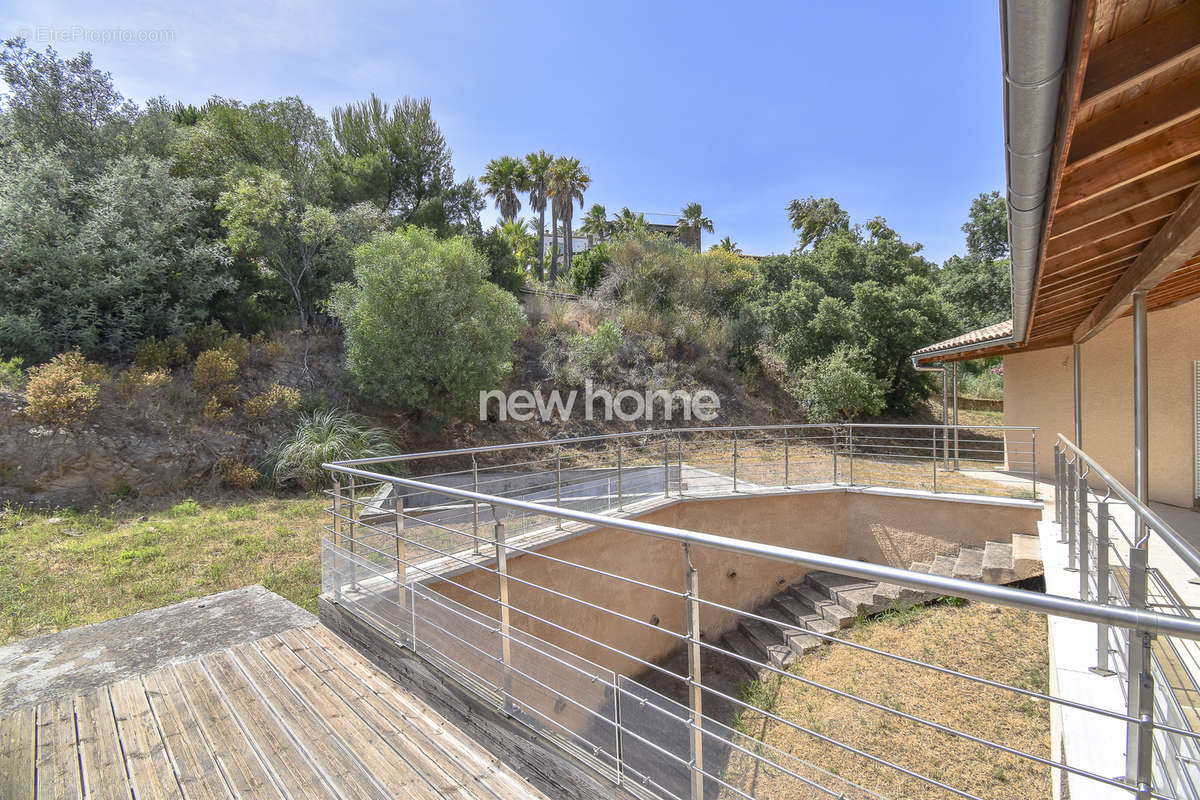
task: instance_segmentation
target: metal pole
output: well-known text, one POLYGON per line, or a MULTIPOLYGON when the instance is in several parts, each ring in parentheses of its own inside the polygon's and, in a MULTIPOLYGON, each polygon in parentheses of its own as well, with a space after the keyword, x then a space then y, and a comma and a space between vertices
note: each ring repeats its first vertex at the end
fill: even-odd
POLYGON ((847 440, 849 464, 849 485, 854 486, 854 457, 853 434, 853 426, 852 424, 847 427, 847 440))
POLYGON ((839 442, 838 429, 835 425, 832 429, 832 457, 833 483, 835 486, 838 482, 839 469, 838 471, 838 446, 839 442))
MULTIPOLYGON (((1135 477, 1135 489, 1138 499, 1145 504, 1149 503, 1148 489, 1149 473, 1148 402, 1148 369, 1147 365, 1148 353, 1146 307, 1146 292, 1135 292, 1133 297, 1134 303, 1134 353, 1135 477)), ((1144 520, 1138 515, 1136 521, 1136 541, 1140 544, 1146 540, 1148 530, 1144 520)))
POLYGON ((394 506, 395 528, 395 553, 397 600, 402 601, 401 588, 406 579, 405 546, 403 539, 404 524, 403 505, 403 499, 398 493, 398 487, 394 487, 393 491, 397 492, 394 506))
MULTIPOLYGON (((556 485, 556 508, 562 509, 562 486, 561 463, 561 447, 556 448, 555 459, 556 485)), ((563 518, 558 516, 556 524, 556 529, 563 530, 563 518)))
POLYGON ((678 434, 676 439, 677 445, 678 483, 678 495, 682 498, 684 490, 683 448, 682 439, 682 434, 678 434))
MULTIPOLYGON (((339 479, 335 478, 333 482, 333 510, 334 546, 340 548, 342 545, 341 537, 342 525, 341 502, 341 484, 339 479)), ((341 601, 342 586, 341 571, 336 569, 334 577, 334 589, 335 601, 341 601)), ((335 553, 335 558, 340 561, 340 553, 335 553)))
POLYGON ((704 800, 703 759, 701 655, 700 638, 701 634, 698 572, 690 559, 690 547, 686 542, 683 546, 687 563, 686 586, 689 683, 690 743, 691 800, 704 800))
POLYGON ((1073 344, 1073 377, 1074 441, 1075 446, 1081 449, 1083 448, 1082 435, 1082 407, 1081 384, 1081 364, 1080 360, 1081 344, 1073 344))
POLYGON ((943 410, 943 432, 942 441, 943 465, 944 469, 949 469, 949 430, 948 426, 949 418, 948 381, 949 372, 947 367, 943 365, 942 370, 943 410))
POLYGON ((495 537, 497 552, 498 595, 497 597, 501 656, 503 667, 503 685, 500 689, 504 699, 506 711, 511 711, 513 707, 511 702, 512 692, 509 592, 507 570, 507 549, 505 545, 505 537, 504 524, 497 519, 495 526, 495 537))
POLYGON ((617 444, 617 458, 618 462, 617 469, 617 477, 618 511, 623 511, 623 447, 622 440, 618 439, 617 444))
POLYGON ((1153 786, 1153 730, 1154 681, 1152 670, 1149 666, 1152 662, 1152 645, 1154 634, 1146 632, 1138 632, 1137 637, 1141 642, 1141 663, 1143 668, 1139 675, 1138 705, 1138 715, 1139 721, 1136 726, 1137 735, 1134 762, 1136 772, 1132 781, 1137 789, 1135 796, 1138 800, 1150 800, 1153 786))
POLYGON ((1079 522, 1077 539, 1078 549, 1078 567, 1080 575, 1080 600, 1087 601, 1088 596, 1089 564, 1088 562, 1089 538, 1088 509, 1088 485, 1086 476, 1079 476, 1078 481, 1078 518, 1079 522))
MULTIPOLYGON (((474 542, 473 551, 475 555, 481 555, 481 543, 479 533, 479 504, 477 500, 473 502, 473 530, 474 542)), ((476 458, 472 453, 472 483, 474 492, 478 494, 478 470, 476 458)))
POLYGON ((1032 466, 1031 489, 1033 500, 1038 500, 1038 476, 1037 453, 1037 432, 1035 430, 1031 432, 1031 454, 1032 466))
MULTIPOLYGON (((1097 507, 1096 545, 1095 556, 1097 583, 1096 603, 1106 606, 1109 601, 1109 520, 1107 500, 1100 500, 1097 507)), ((1102 676, 1110 676, 1115 673, 1109 668, 1109 626, 1105 623, 1097 623, 1097 665, 1089 670, 1102 676)))
POLYGON ((1062 453, 1056 440, 1053 451, 1054 469, 1054 523, 1061 525, 1063 520, 1062 509, 1062 453))
POLYGON ((1077 522, 1076 518, 1078 501, 1076 496, 1078 485, 1078 479, 1076 471, 1076 461, 1068 462, 1067 475, 1067 509, 1068 521, 1065 540, 1068 546, 1068 571, 1074 571, 1076 563, 1076 542, 1077 522))
POLYGON ((937 430, 935 427, 932 431, 933 438, 934 456, 932 460, 933 474, 933 481, 934 491, 936 492, 937 453, 937 430))
POLYGON ((953 379, 952 383, 953 395, 953 423, 954 427, 953 431, 954 467, 955 472, 959 470, 959 436, 958 393, 957 389, 958 383, 958 362, 952 362, 953 372, 953 379))
POLYGON ((664 497, 669 497, 670 478, 669 463, 669 435, 664 432, 663 439, 664 497))
POLYGON ((351 581, 351 591, 358 591, 357 577, 358 569, 357 563, 354 557, 356 550, 356 540, 357 536, 356 527, 356 477, 352 474, 349 478, 349 498, 350 502, 348 511, 349 551, 351 555, 350 563, 351 581))
POLYGON ((735 429, 732 433, 733 442, 732 463, 732 477, 733 485, 732 490, 735 494, 738 490, 737 466, 738 464, 738 441, 737 432, 735 429))
POLYGON ((790 431, 785 428, 784 435, 784 488, 790 487, 790 431))
MULTIPOLYGON (((1148 653, 1148 641, 1138 630, 1129 630, 1127 637, 1127 679, 1128 683, 1127 702, 1127 714, 1132 717, 1141 717, 1143 706, 1140 695, 1143 684, 1142 677, 1148 670, 1149 661, 1143 659, 1148 653)), ((1130 549, 1129 560, 1129 608, 1144 611, 1147 603, 1147 549, 1143 546, 1135 546, 1130 549)), ((1127 722, 1126 781, 1136 786, 1139 778, 1140 766, 1139 744, 1141 731, 1139 722, 1127 722)), ((1152 695, 1149 700, 1152 705, 1152 695)))

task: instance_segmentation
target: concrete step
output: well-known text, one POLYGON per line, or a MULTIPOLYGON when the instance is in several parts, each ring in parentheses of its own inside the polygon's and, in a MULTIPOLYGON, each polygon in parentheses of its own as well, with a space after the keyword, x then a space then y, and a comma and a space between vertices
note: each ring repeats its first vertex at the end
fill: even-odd
POLYGON ((925 602, 925 592, 896 584, 884 582, 877 585, 875 592, 876 603, 885 603, 894 607, 903 607, 925 602))
POLYGON ((791 586, 789 591, 792 596, 811 607, 820 614, 823 619, 837 628, 846 628, 854 622, 855 614, 848 609, 838 604, 827 596, 806 583, 801 582, 791 586))
MULTIPOLYGON (((739 630, 733 630, 725 634, 722 638, 725 649, 743 658, 752 660, 756 662, 761 662, 765 660, 765 655, 746 635, 739 630)), ((738 662, 751 677, 758 678, 761 672, 760 668, 739 659, 738 662)))
POLYGON ((874 586, 875 582, 825 571, 811 571, 805 577, 805 583, 815 590, 834 602, 839 602, 839 592, 846 590, 874 586))
POLYGON ((946 577, 953 577, 956 559, 948 556, 938 555, 934 559, 929 570, 931 574, 946 577))
POLYGON ((953 569, 953 577, 975 581, 981 581, 983 577, 983 568, 984 550, 979 548, 961 547, 953 569))
POLYGON ((1012 539, 1013 580, 1021 580, 1043 574, 1042 554, 1040 540, 1037 535, 1014 533, 1012 539))
POLYGON ((1014 580, 1013 561, 1013 552, 1011 544, 989 540, 985 545, 982 566, 982 577, 983 581, 990 584, 999 585, 1010 583, 1014 580))
POLYGON ((828 621, 807 603, 797 598, 789 592, 784 592, 773 598, 771 605, 793 623, 804 629, 828 635, 836 631, 838 627, 828 621))
POLYGON ((739 631, 749 638, 759 651, 758 659, 781 669, 785 668, 794 661, 796 654, 785 640, 778 628, 760 621, 742 618, 739 622, 739 631))
POLYGON ((838 603, 848 609, 854 611, 856 615, 869 615, 888 609, 888 603, 876 601, 874 584, 864 586, 842 589, 837 591, 838 603))
POLYGON ((773 608, 764 609, 762 616, 775 620, 781 624, 778 630, 789 647, 796 655, 803 655, 816 649, 820 646, 821 642, 804 628, 796 624, 794 620, 790 619, 790 615, 773 608))

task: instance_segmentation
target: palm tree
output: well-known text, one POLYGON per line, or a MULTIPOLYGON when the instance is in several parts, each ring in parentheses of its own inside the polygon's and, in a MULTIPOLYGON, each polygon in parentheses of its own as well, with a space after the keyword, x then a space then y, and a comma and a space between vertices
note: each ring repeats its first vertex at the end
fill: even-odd
POLYGON ((525 220, 520 219, 504 220, 499 227, 500 233, 510 244, 522 268, 526 267, 529 261, 533 260, 532 255, 535 240, 525 220))
POLYGON ((647 223, 643 213, 633 213, 628 207, 623 207, 619 214, 615 214, 610 228, 615 232, 626 234, 638 233, 647 229, 647 223))
POLYGON ((701 204, 697 202, 693 202, 686 205, 683 209, 680 217, 677 221, 676 228, 677 233, 681 240, 689 240, 694 236, 696 250, 700 250, 701 231, 714 232, 714 227, 711 219, 703 216, 701 204))
POLYGON ((537 245, 537 272, 538 280, 544 280, 543 268, 545 215, 549 188, 549 172, 554 160, 552 155, 541 150, 536 153, 530 153, 525 156, 525 163, 527 174, 527 183, 530 199, 530 207, 539 213, 537 228, 538 238, 537 245))
POLYGON ((504 156, 498 159, 491 159, 480 179, 485 188, 485 193, 493 198, 503 220, 510 221, 515 218, 521 207, 520 192, 526 191, 529 182, 528 171, 523 162, 510 156, 504 156))
POLYGON ((594 236, 598 238, 599 242, 603 243, 610 230, 611 223, 608 221, 606 209, 601 205, 593 203, 584 219, 580 230, 590 237, 594 236))
MULTIPOLYGON (((556 159, 551 170, 549 189, 553 210, 558 218, 562 220, 565 238, 564 247, 564 268, 569 269, 571 264, 573 247, 572 224, 575 201, 583 209, 583 195, 592 180, 578 158, 564 156, 556 159)), ((557 252, 555 252, 551 265, 551 283, 557 278, 557 252)))
POLYGON ((712 246, 710 250, 724 251, 727 252, 740 255, 742 252, 737 242, 732 241, 730 237, 726 236, 717 244, 712 246))

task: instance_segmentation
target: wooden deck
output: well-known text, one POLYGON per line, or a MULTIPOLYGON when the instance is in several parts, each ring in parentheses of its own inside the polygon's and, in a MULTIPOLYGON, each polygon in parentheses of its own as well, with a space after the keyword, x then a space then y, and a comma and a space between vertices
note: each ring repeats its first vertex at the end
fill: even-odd
POLYGON ((543 795, 323 627, 318 625, 289 631, 134 677, 83 694, 19 708, 0 719, 0 799, 63 798, 295 798, 539 798, 543 795))

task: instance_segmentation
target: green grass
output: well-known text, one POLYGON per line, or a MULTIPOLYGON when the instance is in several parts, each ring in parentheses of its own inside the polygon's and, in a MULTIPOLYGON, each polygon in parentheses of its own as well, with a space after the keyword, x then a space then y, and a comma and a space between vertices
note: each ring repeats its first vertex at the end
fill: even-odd
POLYGON ((320 537, 324 516, 322 498, 315 497, 240 499, 236 504, 199 502, 190 498, 162 510, 144 513, 76 512, 67 510, 43 513, 11 508, 0 512, 0 642, 97 622, 207 594, 258 583, 315 613, 320 579, 320 537))

